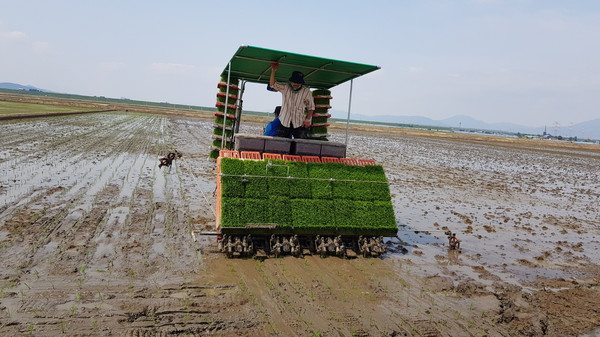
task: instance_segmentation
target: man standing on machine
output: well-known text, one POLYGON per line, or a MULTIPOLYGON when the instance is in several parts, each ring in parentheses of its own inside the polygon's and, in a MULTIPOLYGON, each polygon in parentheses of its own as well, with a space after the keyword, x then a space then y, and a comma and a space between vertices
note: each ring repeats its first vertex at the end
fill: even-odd
POLYGON ((289 138, 290 134, 295 138, 306 138, 306 133, 311 124, 312 117, 315 107, 310 89, 304 85, 304 74, 299 71, 293 71, 288 83, 281 82, 277 82, 275 78, 279 63, 273 61, 269 86, 282 94, 282 105, 281 112, 279 117, 281 124, 275 136, 289 138))

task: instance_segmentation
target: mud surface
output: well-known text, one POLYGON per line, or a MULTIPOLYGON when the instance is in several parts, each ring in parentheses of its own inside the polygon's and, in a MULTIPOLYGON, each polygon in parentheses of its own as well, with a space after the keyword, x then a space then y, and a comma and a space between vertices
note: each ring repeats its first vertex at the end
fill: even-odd
MULTIPOLYGON (((170 116, 118 112, 41 118, 0 122, 0 280, 0 335, 163 336, 549 336, 593 336, 600 328, 600 238, 600 148, 575 144, 563 145, 452 136, 395 132, 385 128, 376 133, 351 132, 348 157, 374 159, 383 165, 390 180, 400 237, 387 240, 390 253, 379 259, 298 258, 229 260, 215 252, 215 239, 191 235, 192 231, 214 227, 215 163, 207 159, 213 126, 209 120, 170 116), (158 169, 158 159, 175 148, 184 155, 170 168, 158 169), (458 232, 462 251, 449 251, 443 230, 458 232)), ((262 125, 242 127, 242 132, 260 134, 262 125)), ((344 142, 344 134, 333 131, 332 140, 344 142)))

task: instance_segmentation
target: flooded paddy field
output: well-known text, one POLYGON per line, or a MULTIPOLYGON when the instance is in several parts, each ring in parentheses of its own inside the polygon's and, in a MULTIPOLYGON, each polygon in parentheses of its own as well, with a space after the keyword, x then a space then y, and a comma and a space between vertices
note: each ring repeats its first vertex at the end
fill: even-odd
MULTIPOLYGON (((389 252, 381 258, 348 260, 316 257, 269 259, 227 259, 217 253, 214 238, 191 236, 193 229, 211 229, 214 225, 215 163, 207 158, 213 126, 211 120, 175 116, 115 112, 1 121, 0 150, 0 262, 0 336, 20 335, 237 336, 582 336, 600 329, 600 235, 600 148, 591 146, 560 147, 552 142, 530 144, 525 139, 508 142, 431 133, 418 135, 381 128, 371 132, 350 130, 348 157, 374 159, 384 166, 389 180, 400 231, 397 238, 387 238, 389 252), (158 159, 175 149, 184 155, 170 168, 158 168, 158 159), (449 251, 444 230, 456 232, 461 241, 461 251, 449 251)), ((262 124, 243 125, 241 132, 261 134, 262 124)), ((345 135, 333 129, 331 140, 343 142, 345 135)))

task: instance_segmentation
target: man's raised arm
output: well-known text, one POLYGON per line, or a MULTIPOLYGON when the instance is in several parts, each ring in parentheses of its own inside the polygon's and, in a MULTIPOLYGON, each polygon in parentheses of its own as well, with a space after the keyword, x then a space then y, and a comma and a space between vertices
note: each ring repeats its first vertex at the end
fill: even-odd
POLYGON ((270 86, 273 87, 276 81, 275 78, 277 69, 278 69, 279 64, 277 61, 273 61, 275 62, 272 62, 272 69, 270 77, 270 86))

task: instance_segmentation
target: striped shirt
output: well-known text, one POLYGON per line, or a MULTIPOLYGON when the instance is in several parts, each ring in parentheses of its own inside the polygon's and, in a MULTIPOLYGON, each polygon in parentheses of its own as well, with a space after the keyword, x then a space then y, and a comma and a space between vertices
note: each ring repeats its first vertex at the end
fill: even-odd
POLYGON ((291 127, 295 128, 302 127, 303 123, 306 118, 306 114, 305 110, 314 111, 315 107, 313 98, 310 89, 304 85, 299 91, 294 91, 291 87, 289 83, 281 82, 275 82, 273 88, 282 94, 282 108, 279 117, 282 125, 286 127, 291 127))

